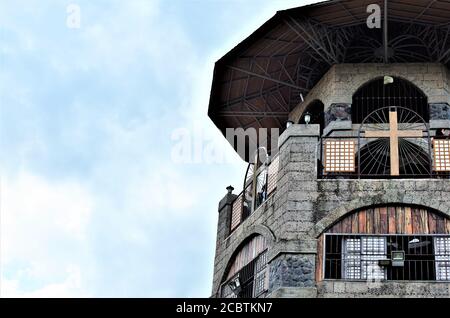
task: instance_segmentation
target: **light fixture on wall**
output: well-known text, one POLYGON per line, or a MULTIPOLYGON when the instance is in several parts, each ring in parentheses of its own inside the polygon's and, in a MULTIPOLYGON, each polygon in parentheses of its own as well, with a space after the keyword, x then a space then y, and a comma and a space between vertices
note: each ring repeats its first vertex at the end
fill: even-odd
POLYGON ((304 120, 306 125, 310 125, 309 124, 311 120, 311 114, 308 112, 306 112, 304 116, 304 120))
POLYGON ((241 285, 239 275, 238 275, 229 282, 228 285, 232 292, 237 296, 238 296, 241 290, 241 285))
POLYGON ((390 76, 384 76, 384 85, 386 85, 394 83, 394 78, 390 76))
POLYGON ((391 258, 392 266, 395 267, 402 267, 404 266, 405 258, 405 252, 403 251, 392 251, 391 254, 391 258))
POLYGON ((290 120, 289 119, 286 123, 286 128, 289 128, 292 124, 293 126, 294 122, 290 120))

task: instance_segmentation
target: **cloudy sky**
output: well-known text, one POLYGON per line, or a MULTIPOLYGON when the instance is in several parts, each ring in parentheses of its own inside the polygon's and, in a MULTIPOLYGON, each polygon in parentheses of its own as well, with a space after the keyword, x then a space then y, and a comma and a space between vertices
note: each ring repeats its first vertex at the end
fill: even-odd
POLYGON ((91 0, 18 0, 14 1, 0 0, 0 160, 1 164, 0 223, 0 288, 1 296, 96 297, 209 297, 211 287, 218 202, 226 192, 225 187, 231 184, 240 192, 245 166, 206 115, 214 62, 279 10, 314 2, 298 0, 91 0), (80 8, 79 28, 72 8, 80 8), (178 156, 183 149, 185 156, 178 156))

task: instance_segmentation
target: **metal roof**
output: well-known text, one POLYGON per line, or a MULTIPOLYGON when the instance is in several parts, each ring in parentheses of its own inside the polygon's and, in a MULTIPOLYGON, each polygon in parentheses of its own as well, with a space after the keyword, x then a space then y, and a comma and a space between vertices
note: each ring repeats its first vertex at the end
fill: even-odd
MULTIPOLYGON (((215 66, 208 115, 224 135, 226 128, 284 128, 290 112, 301 100, 300 94, 306 96, 309 92, 334 63, 368 63, 385 62, 383 39, 383 29, 369 29, 367 25, 367 7, 371 4, 377 4, 381 7, 383 16, 384 0, 334 0, 292 9, 280 11, 218 61, 215 66)), ((424 62, 437 62, 450 65, 450 0, 388 0, 388 23, 389 63, 424 62)))

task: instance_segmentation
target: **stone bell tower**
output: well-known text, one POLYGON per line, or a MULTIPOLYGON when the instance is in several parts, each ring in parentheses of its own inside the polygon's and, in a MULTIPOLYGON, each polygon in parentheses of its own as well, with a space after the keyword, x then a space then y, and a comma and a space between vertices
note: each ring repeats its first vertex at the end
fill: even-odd
POLYGON ((208 115, 223 133, 232 128, 267 130, 279 129, 278 147, 268 147, 261 138, 245 138, 247 153, 240 156, 248 162, 248 168, 235 195, 231 186, 219 205, 217 240, 212 293, 216 297, 450 297, 450 149, 450 38, 447 18, 450 14, 450 2, 417 0, 412 7, 401 1, 372 1, 376 6, 372 14, 363 0, 341 0, 281 11, 216 63, 208 115), (381 29, 368 27, 367 19, 379 11, 383 22, 381 29))

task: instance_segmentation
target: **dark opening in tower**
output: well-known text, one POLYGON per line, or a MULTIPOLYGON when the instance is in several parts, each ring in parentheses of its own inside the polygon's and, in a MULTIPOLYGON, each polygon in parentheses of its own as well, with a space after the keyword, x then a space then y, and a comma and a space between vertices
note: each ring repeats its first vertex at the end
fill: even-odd
POLYGON ((307 114, 310 116, 310 120, 309 124, 316 124, 320 125, 320 134, 321 136, 325 125, 325 123, 324 104, 319 100, 315 100, 308 105, 303 113, 301 118, 300 120, 300 124, 305 124, 305 117, 307 114))
POLYGON ((360 124, 369 115, 376 110, 386 107, 394 106, 403 107, 411 110, 417 113, 425 122, 429 122, 429 114, 427 98, 423 92, 413 84, 395 76, 392 83, 385 83, 385 78, 381 77, 363 85, 353 96, 352 105, 352 120, 354 124, 360 124))

